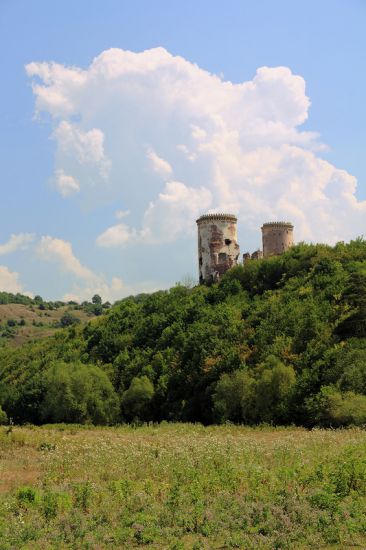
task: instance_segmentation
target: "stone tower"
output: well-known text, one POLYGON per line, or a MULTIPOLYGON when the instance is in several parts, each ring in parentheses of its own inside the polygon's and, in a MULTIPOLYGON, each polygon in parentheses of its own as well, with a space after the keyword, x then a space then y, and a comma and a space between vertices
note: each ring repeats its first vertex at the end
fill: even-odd
POLYGON ((207 214, 202 216, 196 221, 198 228, 198 247, 199 269, 199 279, 200 283, 217 281, 224 272, 236 265, 239 255, 239 246, 237 242, 237 218, 231 214, 207 214))
POLYGON ((265 257, 276 255, 280 255, 293 245, 293 230, 294 226, 289 222, 271 222, 267 223, 264 223, 261 229, 262 231, 263 255, 265 257))

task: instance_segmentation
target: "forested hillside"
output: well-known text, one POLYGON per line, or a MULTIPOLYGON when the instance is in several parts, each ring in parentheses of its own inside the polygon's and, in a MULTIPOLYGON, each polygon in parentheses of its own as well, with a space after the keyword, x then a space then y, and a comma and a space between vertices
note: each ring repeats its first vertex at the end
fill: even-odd
POLYGON ((281 256, 250 262, 229 271, 218 284, 191 288, 179 285, 170 290, 124 299, 102 315, 85 325, 75 324, 52 337, 14 349, 7 346, 0 349, 0 403, 5 414, 16 422, 70 422, 110 424, 136 420, 145 421, 178 420, 208 423, 229 421, 251 424, 262 423, 334 426, 366 423, 366 241, 359 239, 348 244, 338 243, 334 248, 324 245, 297 245, 281 256))
POLYGON ((0 347, 8 344, 16 347, 30 341, 53 335, 58 329, 82 322, 101 314, 110 307, 109 302, 103 304, 99 295, 95 295, 90 303, 86 301, 81 304, 71 301, 66 303, 61 301, 46 301, 40 296, 31 297, 20 294, 16 294, 5 292, 0 292, 0 347))

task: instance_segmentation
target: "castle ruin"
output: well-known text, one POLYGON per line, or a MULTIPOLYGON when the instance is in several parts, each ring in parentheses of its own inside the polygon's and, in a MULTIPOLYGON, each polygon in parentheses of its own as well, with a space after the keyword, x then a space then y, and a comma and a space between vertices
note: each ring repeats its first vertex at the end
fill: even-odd
POLYGON ((237 264, 240 252, 237 240, 237 219, 234 215, 228 214, 207 214, 202 216, 196 221, 198 228, 198 246, 199 268, 199 279, 200 283, 207 282, 214 282, 218 280, 222 274, 232 267, 237 264))
POLYGON ((294 226, 289 222, 267 222, 269 223, 264 223, 261 229, 262 233, 263 257, 268 257, 274 255, 280 255, 293 245, 293 230, 294 226))
MULTIPOLYGON (((199 283, 209 283, 217 281, 226 271, 237 264, 240 252, 237 240, 237 218, 234 214, 215 213, 203 215, 196 220, 198 228, 199 283)), ((251 254, 248 252, 243 255, 243 263, 252 260, 257 260, 275 255, 280 255, 293 245, 293 225, 289 222, 266 222, 261 228, 263 250, 257 250, 251 254)))

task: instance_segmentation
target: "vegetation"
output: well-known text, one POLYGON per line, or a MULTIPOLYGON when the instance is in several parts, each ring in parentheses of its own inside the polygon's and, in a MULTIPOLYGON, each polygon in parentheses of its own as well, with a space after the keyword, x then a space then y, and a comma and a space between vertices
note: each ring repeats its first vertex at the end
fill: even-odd
POLYGON ((60 323, 69 326, 50 338, 14 349, 7 346, 0 350, 0 406, 17 423, 29 422, 40 424, 46 419, 69 422, 108 424, 136 420, 150 421, 231 422, 250 424, 262 423, 331 426, 364 425, 366 417, 366 241, 359 239, 348 244, 340 243, 335 246, 299 244, 282 255, 258 261, 250 261, 229 271, 217 285, 189 288, 179 285, 169 290, 124 299, 109 309, 103 308, 100 297, 96 294, 89 305, 71 306, 102 308, 106 313, 84 324, 74 322, 75 309, 60 323), (55 385, 63 392, 67 389, 68 406, 62 409, 55 393, 55 385), (96 395, 95 402, 90 402, 90 391, 96 395), (104 401, 110 404, 103 410, 104 401))
POLYGON ((91 302, 84 302, 80 305, 72 301, 67 303, 61 302, 46 302, 39 295, 33 299, 24 295, 0 292, 0 347, 9 344, 16 347, 29 341, 53 335, 60 328, 64 328, 102 314, 110 307, 109 301, 102 304, 101 299, 98 295, 94 296, 91 302))
POLYGON ((14 428, 10 435, 0 430, 0 442, 2 473, 0 480, 0 546, 2 550, 50 548, 164 548, 172 550, 230 548, 253 550, 328 548, 337 549, 366 547, 365 503, 366 499, 366 433, 361 429, 308 431, 300 428, 257 428, 176 424, 162 424, 157 426, 88 429, 72 425, 14 428))

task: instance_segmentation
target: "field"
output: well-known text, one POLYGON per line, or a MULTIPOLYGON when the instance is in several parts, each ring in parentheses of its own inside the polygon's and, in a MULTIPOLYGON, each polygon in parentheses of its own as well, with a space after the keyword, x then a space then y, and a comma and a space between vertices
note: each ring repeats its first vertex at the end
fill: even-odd
POLYGON ((53 335, 58 329, 57 325, 59 324, 62 315, 70 311, 75 318, 81 321, 86 321, 93 317, 82 310, 78 310, 73 307, 66 305, 54 310, 41 310, 36 306, 32 305, 14 304, 0 304, 0 344, 1 342, 1 335, 7 334, 5 329, 10 330, 7 326, 8 321, 15 321, 15 326, 11 328, 11 337, 3 336, 2 340, 15 347, 20 346, 25 343, 32 340, 39 339, 53 335))
POLYGON ((139 548, 195 549, 236 548, 249 549, 366 548, 366 432, 360 429, 308 431, 296 428, 250 428, 227 425, 222 427, 180 424, 163 424, 140 427, 93 428, 74 426, 15 427, 10 434, 3 426, 0 438, 0 549, 87 548, 139 548))

